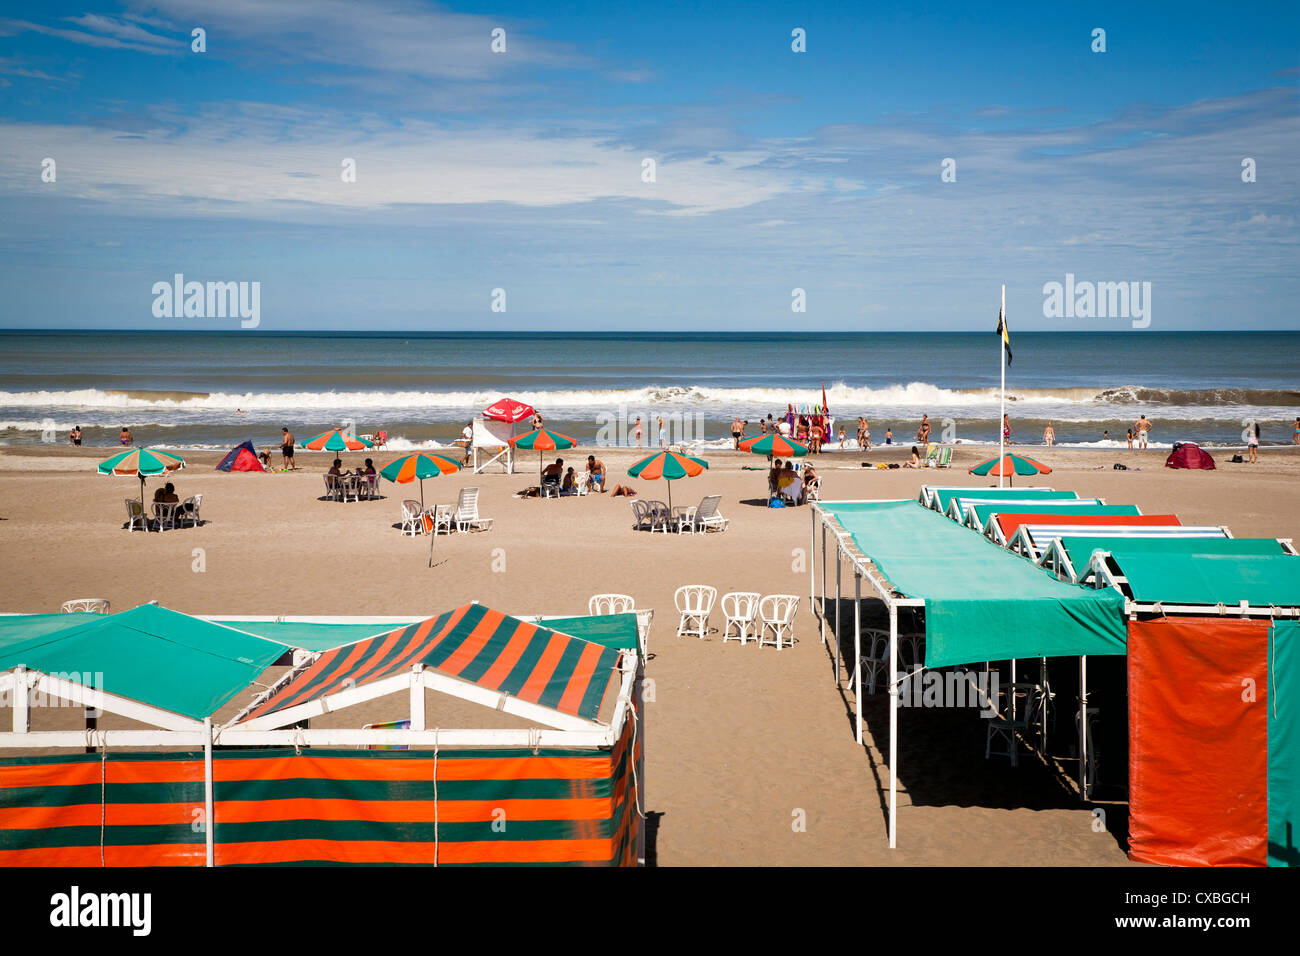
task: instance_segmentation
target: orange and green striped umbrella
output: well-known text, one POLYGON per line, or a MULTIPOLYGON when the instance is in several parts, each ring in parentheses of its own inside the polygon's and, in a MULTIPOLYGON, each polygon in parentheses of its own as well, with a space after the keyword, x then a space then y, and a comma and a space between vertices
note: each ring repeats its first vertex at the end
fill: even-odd
POLYGON ((408 483, 419 478, 421 493, 421 504, 423 507, 423 478, 453 473, 461 470, 461 464, 450 456, 435 453, 417 452, 399 458, 385 465, 379 472, 380 476, 395 483, 408 483))
POLYGON ((542 451, 572 448, 577 444, 574 439, 559 433, 548 431, 544 426, 523 435, 510 438, 509 442, 517 448, 535 449, 539 450, 539 482, 542 474, 541 461, 541 455, 542 451))
POLYGON ((127 476, 138 477, 140 481, 141 499, 142 507, 144 503, 144 483, 147 476, 165 474, 182 468, 186 465, 183 458, 161 450, 146 448, 132 448, 121 452, 100 463, 98 467, 98 473, 106 475, 127 476))
POLYGON ((335 428, 303 443, 301 447, 311 450, 348 451, 356 451, 366 448, 372 447, 372 442, 342 431, 341 429, 335 428))
POLYGON ((687 456, 673 451, 665 450, 649 456, 632 466, 628 471, 629 476, 650 479, 664 478, 668 483, 668 503, 671 508, 671 482, 680 478, 697 476, 710 466, 702 459, 687 456))
POLYGON ((804 457, 810 452, 807 446, 783 436, 775 432, 774 432, 741 442, 739 446, 740 450, 755 454, 761 454, 770 457, 776 456, 785 457, 804 457))
POLYGON ((1037 474, 1049 474, 1053 471, 1051 467, 1026 457, 1007 453, 998 458, 991 458, 970 468, 969 473, 974 475, 1004 477, 1017 475, 1030 476, 1037 474))

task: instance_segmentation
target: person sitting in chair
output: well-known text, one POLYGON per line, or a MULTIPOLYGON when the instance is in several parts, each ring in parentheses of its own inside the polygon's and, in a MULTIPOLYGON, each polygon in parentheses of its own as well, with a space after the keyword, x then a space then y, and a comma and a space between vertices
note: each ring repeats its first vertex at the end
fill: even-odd
POLYGON ((566 495, 571 495, 576 494, 576 477, 574 468, 570 465, 564 473, 561 489, 561 494, 566 495))

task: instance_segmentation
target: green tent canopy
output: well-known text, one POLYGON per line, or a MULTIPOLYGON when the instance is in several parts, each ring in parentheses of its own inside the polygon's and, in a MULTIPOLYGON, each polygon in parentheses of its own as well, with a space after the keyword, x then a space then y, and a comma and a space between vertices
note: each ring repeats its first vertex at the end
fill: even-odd
POLYGON ((638 631, 637 616, 634 612, 608 615, 545 619, 539 623, 551 630, 610 648, 633 650, 638 649, 638 631))
POLYGON ((934 492, 935 510, 942 514, 946 514, 953 499, 958 498, 985 499, 1040 500, 1059 500, 1078 499, 1078 494, 1073 491, 1064 491, 1030 488, 969 487, 958 489, 939 489, 934 492))
POLYGON ((1063 506, 1043 505, 1016 505, 978 504, 973 506, 980 529, 986 529, 990 518, 998 513, 1030 514, 1054 516, 1098 515, 1125 516, 1138 516, 1140 512, 1137 506, 1130 504, 1105 504, 1095 503, 1095 499, 1089 499, 1092 503, 1063 506))
POLYGON ((822 508, 835 518, 900 593, 925 600, 926 642, 925 665, 932 667, 1031 657, 1125 654, 1126 642, 1122 596, 1111 589, 1096 590, 1062 582, 1043 569, 998 546, 981 535, 911 501, 823 504, 822 508))
MULTIPOLYGON (((1147 548, 1143 538, 1136 548, 1133 541, 1115 542, 1109 547, 1114 565, 1127 580, 1132 599, 1140 603, 1161 603, 1175 605, 1237 605, 1243 600, 1256 607, 1300 607, 1300 556, 1280 553, 1218 553, 1200 548, 1179 552, 1147 548)), ((1198 539, 1194 544, 1202 544, 1204 539, 1198 539)))
POLYGON ((221 624, 291 647, 316 652, 325 651, 381 634, 385 634, 407 625, 399 624, 314 623, 286 621, 221 620, 221 624))
POLYGON ((28 614, 0 615, 0 654, 10 645, 24 642, 32 638, 59 631, 102 616, 91 612, 74 612, 68 613, 28 614))
POLYGON ((88 675, 93 688, 198 720, 211 716, 286 652, 285 646, 148 603, 114 615, 89 615, 93 620, 74 620, 66 628, 49 630, 39 621, 30 636, 0 646, 0 672, 20 666, 52 675, 65 674, 88 675))

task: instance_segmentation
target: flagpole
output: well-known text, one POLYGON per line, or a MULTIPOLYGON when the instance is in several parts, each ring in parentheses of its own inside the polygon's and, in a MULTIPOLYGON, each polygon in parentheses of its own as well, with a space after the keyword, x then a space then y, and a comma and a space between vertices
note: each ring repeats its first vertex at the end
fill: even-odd
POLYGON ((1005 339, 1006 335, 1005 322, 1005 283, 1001 290, 1000 331, 998 347, 1001 361, 1001 402, 1000 409, 1001 413, 997 423, 999 438, 999 452, 998 461, 999 481, 998 488, 1003 488, 1005 467, 1003 467, 1005 434, 1004 428, 1005 414, 1005 386, 1006 356, 1005 339))

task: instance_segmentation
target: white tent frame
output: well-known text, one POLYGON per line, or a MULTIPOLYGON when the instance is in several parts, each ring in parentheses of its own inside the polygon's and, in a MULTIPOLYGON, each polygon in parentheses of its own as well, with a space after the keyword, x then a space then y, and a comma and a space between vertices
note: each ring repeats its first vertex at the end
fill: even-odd
POLYGON ((488 458, 486 449, 501 448, 502 442, 494 436, 491 441, 485 439, 480 441, 481 435, 487 433, 486 419, 482 416, 476 416, 472 422, 470 445, 473 475, 483 473, 489 466, 501 460, 506 474, 515 474, 515 446, 507 441, 499 452, 488 458), (479 460, 482 453, 483 459, 479 460))
MULTIPOLYGON (((980 524, 976 508, 988 505, 1005 505, 1042 506, 1061 507, 1067 509, 1105 505, 1105 500, 1097 497, 1066 499, 981 499, 973 497, 965 497, 952 499, 947 516, 956 522, 988 536, 988 523, 980 524)), ((999 511, 990 515, 989 521, 993 521, 999 511)), ((1005 509, 1010 513, 1015 513, 1014 507, 1005 509)))
MULTIPOLYGON (((977 492, 991 488, 993 486, 973 486, 969 485, 957 486, 929 485, 922 484, 916 500, 924 506, 932 510, 939 511, 937 493, 947 491, 964 491, 977 492)), ((1019 490, 1039 491, 1056 491, 1054 488, 1038 486, 1026 486, 1019 490)))
MULTIPOLYGON (((1187 540, 1233 537, 1226 524, 1055 524, 1051 522, 1023 523, 1007 543, 997 543, 1043 567, 1043 559, 1061 537, 1129 537, 1134 538, 1171 537, 1187 540), (1064 535, 1056 535, 1063 528, 1071 529, 1064 535), (1051 532, 1040 541, 1039 537, 1045 532, 1051 532)), ((1064 549, 1058 549, 1058 555, 1066 565, 1071 563, 1064 549)), ((1074 571, 1071 565, 1070 580, 1074 582, 1074 571)))
MULTIPOLYGON (((643 716, 632 711, 632 698, 636 681, 644 678, 644 661, 639 653, 624 649, 620 662, 620 687, 609 723, 576 717, 416 665, 409 670, 240 723, 241 718, 310 666, 321 653, 305 653, 281 678, 225 724, 215 727, 210 718, 198 720, 47 673, 19 667, 0 673, 0 694, 13 700, 12 731, 0 731, 0 748, 110 748, 203 747, 205 756, 205 803, 208 821, 213 821, 214 783, 212 760, 213 746, 306 746, 331 747, 400 746, 410 747, 613 748, 630 718, 638 722, 637 735, 644 742, 643 716), (152 726, 147 730, 31 731, 30 703, 32 691, 76 705, 111 713, 152 726), (424 693, 426 688, 544 725, 542 729, 427 729, 424 693), (309 729, 289 726, 302 720, 402 692, 408 693, 410 729, 309 729)), ((337 617, 293 618, 297 622, 366 624, 415 622, 428 618, 403 616, 376 618, 337 617)), ((207 827, 206 866, 214 866, 214 826, 207 827)), ((277 617, 222 616, 229 620, 291 620, 277 617)), ((635 768, 639 788, 644 786, 644 761, 635 768)), ((644 863, 644 827, 638 842, 638 860, 644 863)))

